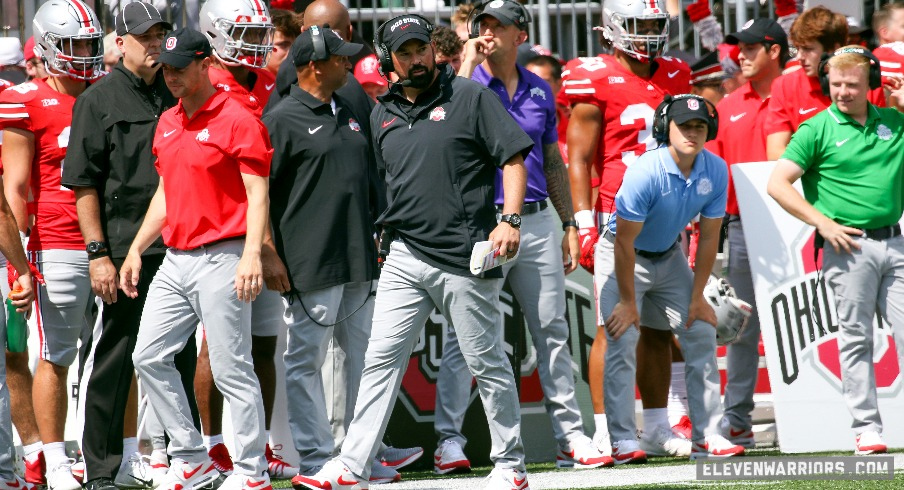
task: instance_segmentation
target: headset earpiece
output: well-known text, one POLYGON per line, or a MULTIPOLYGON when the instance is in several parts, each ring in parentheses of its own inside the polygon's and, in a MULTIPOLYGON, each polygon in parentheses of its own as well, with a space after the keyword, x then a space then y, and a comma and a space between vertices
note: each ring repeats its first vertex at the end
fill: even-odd
POLYGON ((653 136, 656 141, 661 144, 669 142, 669 126, 670 120, 668 113, 672 103, 678 100, 685 100, 693 98, 704 104, 708 108, 707 131, 706 141, 710 141, 715 139, 718 133, 719 122, 717 109, 713 103, 706 99, 700 96, 691 94, 684 94, 673 97, 667 94, 654 112, 653 131, 653 136))
MULTIPOLYGON (((314 49, 314 59, 311 61, 321 61, 329 59, 330 55, 326 47, 324 38, 323 37, 323 32, 320 27, 314 25, 309 28, 311 30, 312 42, 314 49)), ((329 25, 325 23, 322 29, 329 29, 329 25)))
MULTIPOLYGON (((390 73, 394 71, 394 67, 391 55, 391 48, 385 44, 383 34, 386 28, 389 23, 403 16, 396 16, 381 24, 377 29, 374 41, 374 53, 377 58, 379 63, 378 68, 381 74, 385 77, 390 73)), ((415 17, 423 22, 428 33, 432 37, 434 26, 429 20, 422 16, 417 14, 404 14, 404 17, 415 17)))
POLYGON ((818 68, 818 74, 821 90, 826 97, 830 96, 830 86, 828 76, 828 61, 834 56, 846 53, 851 53, 858 54, 866 58, 869 64, 868 75, 869 88, 872 90, 882 87, 881 72, 880 62, 873 53, 864 48, 842 48, 836 51, 832 54, 823 53, 818 68))
MULTIPOLYGON (((469 15, 467 20, 469 27, 469 37, 472 39, 480 36, 480 24, 477 18, 483 13, 488 5, 494 1, 492 0, 484 0, 476 5, 469 15)), ((532 16, 529 10, 520 3, 513 0, 503 0, 501 1, 513 3, 520 9, 521 15, 520 27, 524 28, 528 24, 532 21, 532 16)))

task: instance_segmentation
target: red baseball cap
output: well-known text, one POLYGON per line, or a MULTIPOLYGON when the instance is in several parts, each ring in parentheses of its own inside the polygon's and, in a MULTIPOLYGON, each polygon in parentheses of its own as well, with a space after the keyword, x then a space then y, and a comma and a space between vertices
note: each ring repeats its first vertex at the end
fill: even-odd
POLYGON ((388 87, 388 82, 378 71, 379 62, 376 56, 372 54, 361 59, 356 65, 354 71, 354 75, 358 82, 363 85, 368 84, 374 84, 383 87, 388 87))
POLYGON ((29 37, 24 46, 24 58, 26 62, 30 61, 31 59, 38 58, 34 51, 35 45, 34 36, 29 37))

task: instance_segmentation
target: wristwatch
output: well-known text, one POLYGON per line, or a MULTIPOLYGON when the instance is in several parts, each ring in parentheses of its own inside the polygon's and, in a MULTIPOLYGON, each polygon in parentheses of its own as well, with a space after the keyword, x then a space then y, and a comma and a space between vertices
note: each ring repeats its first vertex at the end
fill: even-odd
POLYGON ((90 260, 110 256, 109 250, 107 244, 102 241, 96 241, 96 240, 88 243, 86 247, 86 251, 90 260))
POLYGON ((577 221, 573 220, 569 220, 562 223, 562 227, 563 231, 568 231, 566 230, 570 227, 577 229, 578 229, 577 221))
POLYGON ((512 227, 516 229, 520 229, 521 223, 521 215, 514 213, 510 214, 506 214, 501 216, 500 221, 505 222, 512 226, 512 227))

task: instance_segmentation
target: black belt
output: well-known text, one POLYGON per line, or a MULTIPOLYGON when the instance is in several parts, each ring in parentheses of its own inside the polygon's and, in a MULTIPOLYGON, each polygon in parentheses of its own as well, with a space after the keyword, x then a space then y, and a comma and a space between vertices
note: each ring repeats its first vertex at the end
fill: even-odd
POLYGON ((635 248, 636 255, 652 260, 658 259, 664 256, 670 252, 677 246, 677 242, 666 250, 658 252, 653 252, 642 250, 635 248))
MULTIPOLYGON (((524 216, 537 213, 548 208, 548 202, 544 200, 545 201, 540 201, 528 203, 524 203, 520 215, 524 216)), ((496 205, 496 209, 498 213, 503 213, 503 206, 496 205)))
POLYGON ((874 240, 885 240, 896 237, 901 235, 901 224, 895 224, 895 225, 872 229, 862 229, 863 233, 862 237, 874 240))
POLYGON ((237 240, 244 240, 246 237, 246 235, 240 235, 238 236, 228 237, 212 241, 196 247, 189 249, 180 249, 173 247, 175 249, 184 252, 190 252, 199 250, 204 248, 208 248, 215 245, 230 241, 237 240))

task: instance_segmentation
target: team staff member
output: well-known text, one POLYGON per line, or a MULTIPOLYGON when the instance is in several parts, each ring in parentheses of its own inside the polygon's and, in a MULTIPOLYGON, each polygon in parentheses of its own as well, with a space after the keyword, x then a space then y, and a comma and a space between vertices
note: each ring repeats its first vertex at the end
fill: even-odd
POLYGON ((458 334, 466 360, 477 382, 487 415, 493 446, 491 457, 496 466, 486 488, 528 488, 520 432, 520 415, 512 370, 500 341, 497 300, 500 269, 489 270, 482 278, 471 275, 469 266, 472 245, 489 239, 501 252, 513 256, 518 249, 521 205, 524 199, 526 174, 522 156, 531 150, 531 141, 505 111, 494 92, 455 74, 447 64, 437 69, 429 21, 412 13, 391 19, 378 29, 375 43, 380 47, 383 72, 394 71, 400 77, 370 116, 378 165, 386 172, 388 207, 377 222, 396 237, 381 271, 372 330, 353 420, 339 455, 314 476, 297 476, 292 483, 310 488, 359 489, 358 481, 367 482, 372 461, 386 428, 408 358, 429 313, 435 305, 450 320, 458 334), (501 224, 496 223, 491 193, 496 166, 502 166, 506 200, 501 224), (427 141, 433 151, 425 152, 427 141))
MULTIPOLYGON (((85 485, 93 490, 114 490, 113 480, 123 461, 123 434, 134 438, 137 430, 137 410, 131 408, 124 420, 133 374, 132 354, 145 297, 143 292, 135 298, 117 296, 118 280, 117 269, 122 263, 158 182, 151 146, 158 116, 176 103, 158 72, 160 66, 157 60, 165 32, 171 28, 152 5, 140 2, 125 5, 116 18, 117 45, 124 55, 112 72, 88 88, 77 100, 73 110, 73 122, 62 175, 62 184, 75 190, 79 224, 89 257, 89 273, 93 291, 105 304, 101 312, 102 331, 92 339, 93 370, 83 378, 81 391, 85 414, 82 448, 89 480, 85 485)), ((164 246, 158 240, 145 251, 145 271, 141 291, 145 291, 163 257, 164 246)), ((196 352, 188 350, 177 358, 184 383, 191 387, 196 352)))
POLYGON ((702 295, 715 259, 726 201, 728 172, 724 161, 703 148, 705 142, 715 136, 717 125, 716 116, 705 99, 695 95, 682 95, 675 98, 667 97, 656 110, 654 134, 662 146, 641 156, 626 172, 621 187, 616 195, 616 216, 610 220, 599 243, 596 267, 601 307, 608 343, 606 355, 605 392, 610 433, 616 441, 633 440, 636 432, 633 399, 640 317, 638 312, 650 306, 662 312, 669 311, 669 326, 678 338, 685 356, 685 370, 693 445, 691 459, 702 457, 726 457, 743 454, 744 449, 729 442, 718 433, 722 414, 715 351, 715 314, 702 295), (695 272, 691 271, 676 239, 690 220, 700 214, 700 233, 695 272))
MULTIPOLYGON (((611 458, 601 454, 583 431, 583 424, 575 393, 571 353, 568 347, 569 329, 565 317, 565 275, 577 269, 580 249, 573 214, 567 170, 562 160, 557 142, 555 101, 551 87, 539 77, 516 63, 518 47, 526 41, 529 15, 517 1, 502 0, 482 6, 475 20, 481 39, 492 46, 487 52, 469 49, 459 75, 472 72, 471 78, 496 93, 511 116, 535 143, 524 161, 527 172, 527 191, 521 214, 522 218, 520 253, 517 261, 504 265, 503 270, 523 311, 537 352, 539 375, 558 448, 556 462, 559 467, 590 468, 613 464, 611 458), (554 220, 547 209, 547 198, 551 199, 565 232, 561 243, 557 243, 554 220)), ((454 465, 457 456, 465 440, 461 430, 469 398, 470 378, 453 328, 444 341, 441 367, 438 375, 435 429, 440 440, 434 463, 435 472, 444 473, 447 465, 454 465)), ((504 201, 501 169, 497 170, 495 192, 496 211, 501 213, 504 201)))
MULTIPOLYGON (((738 32, 726 36, 726 43, 739 46, 740 68, 747 82, 723 99, 717 106, 720 115, 718 136, 709 149, 726 160, 730 167, 737 163, 767 161, 765 125, 773 80, 780 76, 783 67, 789 56, 786 36, 778 22, 761 17, 738 32)), ((721 432, 730 441, 748 448, 755 445, 751 415, 754 405, 753 395, 757 379, 759 358, 760 322, 755 307, 746 327, 738 340, 727 347, 727 382, 725 390, 725 416, 721 432)), ((728 280, 741 300, 755 306, 753 284, 741 217, 733 182, 729 179, 727 203, 728 225, 728 280)))
POLYGON ((178 386, 179 376, 172 358, 183 349, 200 322, 204 322, 214 379, 229 404, 232 419, 242 423, 235 426, 235 470, 223 483, 223 488, 248 490, 271 487, 264 454, 265 442, 264 414, 258 381, 251 361, 251 303, 263 287, 261 247, 267 222, 269 168, 272 153, 265 127, 255 116, 226 93, 215 89, 209 79, 211 48, 206 36, 192 29, 179 29, 167 36, 160 58, 167 86, 181 103, 162 114, 153 143, 160 181, 146 215, 120 271, 121 288, 129 297, 136 297, 143 251, 162 235, 169 249, 148 290, 148 300, 155 307, 144 310, 133 359, 148 392, 149 399, 170 438, 169 452, 174 461, 159 487, 164 490, 201 487, 219 476, 204 447, 200 432, 192 424, 186 392, 178 386))
MULTIPOLYGON (((818 68, 823 53, 830 53, 844 45, 847 39, 848 28, 845 16, 821 6, 817 6, 802 12, 792 26, 789 37, 790 41, 797 49, 797 55, 801 68, 777 78, 772 87, 768 113, 765 124, 767 139, 767 160, 776 160, 781 156, 792 135, 802 123, 828 107, 831 101, 828 95, 823 92, 818 77, 818 68)), ((886 106, 884 90, 880 87, 870 91, 869 98, 871 103, 878 106, 886 106)))
POLYGON ((826 246, 822 247, 825 282, 834 294, 839 326, 839 349, 844 399, 852 416, 855 436, 855 454, 885 453, 887 448, 881 438, 882 424, 878 408, 873 358, 873 322, 877 311, 893 330, 901 364, 904 342, 904 284, 900 272, 904 266, 904 240, 899 223, 904 207, 904 117, 898 110, 876 107, 868 99, 870 66, 875 61, 867 50, 858 46, 848 46, 837 51, 827 62, 832 105, 828 109, 804 123, 793 137, 769 179, 768 192, 786 211, 815 228, 826 246), (791 186, 799 178, 802 184, 803 196, 791 186))
POLYGON ((372 148, 356 117, 348 108, 349 102, 334 93, 347 82, 348 57, 359 52, 363 45, 346 42, 327 26, 311 26, 300 35, 291 49, 299 83, 263 120, 275 149, 271 171, 271 217, 278 254, 287 265, 289 304, 286 319, 288 327, 288 344, 285 356, 289 422, 295 447, 300 455, 300 473, 305 474, 318 471, 333 455, 334 445, 321 374, 329 342, 333 335, 346 355, 348 370, 346 398, 352 405, 356 397, 369 336, 372 313, 371 285, 376 276, 377 254, 373 237, 375 230, 371 213, 371 174, 376 171, 372 148), (303 218, 317 216, 316 220, 303 218))

